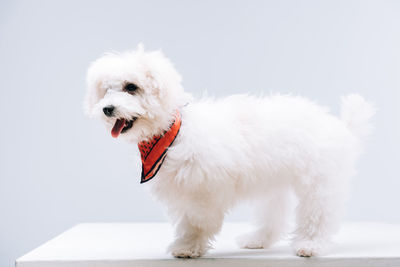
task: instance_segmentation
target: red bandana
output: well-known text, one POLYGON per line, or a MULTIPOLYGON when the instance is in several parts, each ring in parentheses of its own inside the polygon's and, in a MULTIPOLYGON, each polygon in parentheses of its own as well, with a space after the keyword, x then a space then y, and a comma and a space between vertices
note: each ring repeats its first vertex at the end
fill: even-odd
POLYGON ((138 144, 139 149, 141 156, 142 165, 141 184, 150 180, 156 175, 162 164, 166 156, 166 153, 168 149, 172 144, 178 134, 180 127, 182 123, 181 119, 181 115, 178 110, 175 115, 175 119, 173 123, 170 127, 166 132, 160 136, 155 136, 149 141, 143 141, 138 144))

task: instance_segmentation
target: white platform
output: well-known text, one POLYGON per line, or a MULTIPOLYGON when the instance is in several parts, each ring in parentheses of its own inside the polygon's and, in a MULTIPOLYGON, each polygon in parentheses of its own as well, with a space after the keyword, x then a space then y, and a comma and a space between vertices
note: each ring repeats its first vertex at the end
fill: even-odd
POLYGON ((172 229, 168 224, 158 223, 110 224, 99 223, 95 224, 80 224, 18 259, 16 263, 16 267, 112 267, 128 267, 144 266, 148 267, 179 266, 228 266, 232 267, 241 266, 325 266, 353 266, 400 266, 400 225, 373 223, 345 223, 341 231, 335 238, 336 243, 326 256, 310 258, 302 258, 294 256, 287 242, 282 241, 272 248, 268 249, 248 250, 237 248, 234 238, 239 234, 244 233, 251 229, 251 225, 229 223, 225 224, 221 233, 218 237, 214 248, 205 257, 198 259, 175 259, 165 252, 167 245, 172 239, 172 229))

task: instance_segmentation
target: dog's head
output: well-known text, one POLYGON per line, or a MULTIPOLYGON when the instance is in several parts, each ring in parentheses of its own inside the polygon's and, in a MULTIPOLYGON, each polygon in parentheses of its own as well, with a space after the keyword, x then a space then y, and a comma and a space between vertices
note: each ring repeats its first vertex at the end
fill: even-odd
POLYGON ((87 74, 87 92, 85 100, 85 111, 89 116, 101 118, 113 137, 121 136, 130 141, 137 142, 159 134, 168 128, 177 109, 187 101, 187 97, 181 85, 181 77, 167 58, 163 55, 161 51, 145 52, 143 46, 139 45, 136 50, 122 53, 113 53, 107 54, 92 63, 87 74))

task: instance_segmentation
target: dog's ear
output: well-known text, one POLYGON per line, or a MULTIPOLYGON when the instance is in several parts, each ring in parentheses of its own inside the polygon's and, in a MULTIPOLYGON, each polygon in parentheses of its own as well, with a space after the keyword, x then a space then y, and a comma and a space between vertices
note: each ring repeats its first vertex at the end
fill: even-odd
POLYGON ((146 84, 148 88, 148 92, 149 92, 153 95, 154 95, 158 97, 162 97, 163 96, 162 79, 163 78, 159 77, 158 73, 153 70, 150 70, 150 68, 146 70, 145 73, 146 84))
POLYGON ((85 115, 89 117, 93 117, 93 109, 94 105, 96 102, 96 93, 97 91, 94 84, 87 82, 86 89, 86 93, 84 98, 83 107, 85 115))
POLYGON ((101 82, 96 78, 97 74, 94 66, 96 62, 95 60, 89 67, 86 76, 86 92, 83 105, 84 110, 85 114, 89 117, 93 117, 94 115, 93 110, 94 106, 99 99, 100 98, 99 93, 99 89, 101 85, 101 82))
POLYGON ((181 84, 182 79, 180 75, 175 69, 173 65, 167 57, 165 57, 161 50, 151 51, 153 52, 146 53, 146 67, 145 76, 149 85, 152 89, 152 93, 157 95, 159 97, 163 98, 169 95, 176 93, 182 89, 181 84))

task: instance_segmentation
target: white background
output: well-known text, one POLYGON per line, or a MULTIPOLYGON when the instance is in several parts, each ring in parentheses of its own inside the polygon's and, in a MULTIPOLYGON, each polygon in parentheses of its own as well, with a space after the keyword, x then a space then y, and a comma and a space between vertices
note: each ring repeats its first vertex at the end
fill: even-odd
MULTIPOLYGON (((132 49, 142 40, 149 49, 162 49, 173 61, 183 76, 185 89, 197 96, 207 88, 208 93, 218 97, 234 93, 287 92, 303 95, 331 108, 333 113, 339 113, 339 96, 354 92, 360 93, 378 106, 374 135, 369 141, 366 154, 359 160, 359 176, 354 180, 346 220, 379 221, 400 223, 400 180, 398 168, 400 98, 400 1, 155 1, 4 1, 0 2, 0 227, 0 266, 11 266, 16 258, 78 222, 165 221, 160 203, 155 203, 145 191, 145 185, 139 185, 139 165, 136 145, 128 145, 113 139, 100 122, 85 118, 82 111, 85 73, 89 63, 106 51, 132 49)), ((249 219, 250 213, 245 205, 230 214, 229 220, 244 221, 249 219)))

